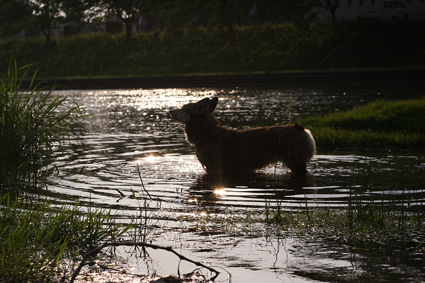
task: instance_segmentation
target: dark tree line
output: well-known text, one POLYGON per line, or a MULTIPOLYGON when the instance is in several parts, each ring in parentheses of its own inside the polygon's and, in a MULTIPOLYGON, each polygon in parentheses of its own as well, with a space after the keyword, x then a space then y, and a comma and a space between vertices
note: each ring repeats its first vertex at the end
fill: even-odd
POLYGON ((260 23, 268 22, 279 23, 289 18, 305 18, 312 15, 311 11, 315 7, 321 6, 326 8, 328 0, 0 0, 0 34, 3 38, 23 31, 27 34, 42 32, 48 43, 51 39, 53 26, 58 23, 73 23, 80 29, 87 23, 95 21, 104 21, 112 18, 121 20, 125 24, 127 39, 131 38, 133 26, 141 16, 146 19, 153 19, 158 16, 166 14, 170 27, 176 28, 195 25, 214 26, 223 26, 232 34, 234 24, 241 24, 251 20, 260 23))

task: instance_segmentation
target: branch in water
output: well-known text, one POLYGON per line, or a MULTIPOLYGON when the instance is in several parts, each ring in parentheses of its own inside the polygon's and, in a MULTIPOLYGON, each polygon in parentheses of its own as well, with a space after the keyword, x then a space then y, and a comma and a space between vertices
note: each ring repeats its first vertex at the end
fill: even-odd
POLYGON ((215 273, 215 276, 210 279, 213 281, 217 278, 220 273, 216 270, 201 263, 190 259, 180 254, 175 251, 170 247, 164 247, 156 245, 144 243, 145 242, 108 242, 97 248, 89 252, 84 255, 82 260, 77 268, 74 272, 69 283, 73 283, 76 278, 80 272, 86 261, 90 256, 98 254, 103 248, 110 246, 140 246, 147 247, 155 249, 160 249, 168 251, 174 253, 180 260, 184 260, 194 264, 197 266, 205 268, 210 271, 215 273))

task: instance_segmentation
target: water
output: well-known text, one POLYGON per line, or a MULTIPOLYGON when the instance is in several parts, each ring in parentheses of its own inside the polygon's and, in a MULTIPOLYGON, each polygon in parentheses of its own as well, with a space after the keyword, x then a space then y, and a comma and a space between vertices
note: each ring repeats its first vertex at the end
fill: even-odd
MULTIPOLYGON (((159 245, 171 246, 187 257, 224 269, 232 275, 231 280, 225 271, 216 280, 223 282, 315 282, 395 279, 403 281, 424 281, 423 256, 401 258, 372 254, 340 246, 321 240, 270 233, 260 219, 264 217, 265 207, 281 205, 286 209, 296 210, 306 207, 346 207, 354 190, 359 199, 371 200, 371 196, 381 201, 399 205, 423 206, 425 195, 425 152, 410 152, 327 150, 320 149, 308 168, 310 173, 306 179, 291 178, 285 166, 269 167, 258 173, 231 180, 219 188, 204 171, 196 158, 193 147, 186 143, 183 126, 170 118, 170 110, 205 97, 218 96, 220 100, 215 115, 223 125, 240 129, 256 126, 258 113, 262 108, 264 121, 289 121, 293 116, 324 115, 332 111, 342 111, 380 99, 396 99, 414 97, 418 94, 391 90, 272 90, 156 89, 152 90, 123 90, 69 91, 69 102, 81 105, 85 113, 92 114, 86 120, 84 132, 63 151, 57 151, 56 158, 57 173, 49 179, 48 193, 56 204, 79 202, 89 207, 112 208, 118 222, 130 223, 140 215, 139 207, 143 191, 138 173, 138 166, 145 187, 153 198, 161 201, 151 201, 150 206, 161 207, 151 214, 152 231, 148 239, 159 245), (134 192, 138 199, 132 198, 134 192)), ((129 263, 128 272, 152 275, 154 269, 158 276, 177 275, 178 259, 165 252, 150 250, 148 259, 126 249, 118 250, 129 263)), ((180 268, 184 274, 195 269, 193 265, 182 263, 180 268)))

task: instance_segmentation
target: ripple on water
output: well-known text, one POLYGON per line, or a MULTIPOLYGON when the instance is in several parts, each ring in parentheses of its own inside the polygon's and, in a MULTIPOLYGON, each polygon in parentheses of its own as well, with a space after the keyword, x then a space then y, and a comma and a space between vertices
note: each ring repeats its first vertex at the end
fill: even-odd
MULTIPOLYGON (((304 178, 294 178, 283 165, 268 167, 255 174, 237 176, 218 185, 214 177, 207 175, 196 158, 193 147, 186 143, 183 126, 172 120, 169 115, 170 110, 205 97, 220 96, 216 115, 222 124, 240 129, 255 126, 260 104, 264 112, 264 119, 272 121, 290 120, 292 116, 323 115, 333 111, 343 110, 384 97, 386 92, 355 91, 333 92, 326 90, 271 90, 157 89, 153 90, 117 90, 73 91, 69 93, 71 99, 83 107, 84 112, 91 114, 86 120, 85 131, 62 152, 55 153, 58 174, 50 178, 49 190, 56 203, 74 202, 79 200, 86 205, 112 208, 117 219, 129 224, 131 217, 140 216, 139 208, 145 196, 138 173, 138 167, 145 187, 153 198, 162 200, 155 225, 163 230, 154 237, 157 243, 180 248, 188 257, 223 267, 232 274, 232 282, 306 282, 334 280, 341 277, 351 279, 360 278, 369 271, 364 263, 372 258, 321 242, 311 242, 281 235, 264 235, 265 227, 259 222, 245 230, 214 234, 214 225, 221 225, 222 217, 248 217, 252 211, 262 212, 268 206, 294 210, 307 207, 347 207, 350 197, 366 201, 392 202, 401 205, 411 204, 423 206, 425 195, 425 154, 410 152, 401 153, 346 151, 318 152, 309 166, 309 174, 304 178), (181 220, 184 215, 193 217, 188 220, 181 220), (364 256, 367 260, 356 261, 364 256), (132 199, 133 191, 137 199, 132 199)), ((121 248, 122 257, 131 257, 132 271, 146 274, 155 269, 164 275, 175 274, 178 262, 172 260, 169 253, 149 251, 152 260, 140 262, 134 259, 135 253, 121 248)), ((381 278, 389 278, 385 274, 390 268, 382 268, 381 278)), ((189 272, 194 267, 183 267, 189 272)), ((418 268, 412 268, 419 275, 418 268)), ((226 275, 219 280, 226 281, 226 275)))

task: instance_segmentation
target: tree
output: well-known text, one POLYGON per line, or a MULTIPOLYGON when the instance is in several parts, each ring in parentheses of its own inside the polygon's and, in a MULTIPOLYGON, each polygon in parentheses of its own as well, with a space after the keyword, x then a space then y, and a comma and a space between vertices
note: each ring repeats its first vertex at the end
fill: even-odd
POLYGON ((62 0, 62 8, 61 6, 62 11, 65 16, 62 20, 64 22, 71 22, 77 24, 80 30, 86 23, 88 23, 94 18, 99 16, 103 12, 102 7, 98 5, 99 1, 93 0, 62 0))
POLYGON ((172 0, 103 0, 103 4, 107 12, 114 15, 124 22, 126 27, 126 31, 127 39, 130 40, 131 39, 133 24, 142 14, 146 18, 155 19, 153 18, 163 12, 163 9, 170 6, 172 0))
POLYGON ((92 9, 98 1, 94 0, 0 0, 1 7, 0 14, 1 36, 6 36, 18 33, 23 30, 27 33, 35 32, 42 32, 45 37, 48 45, 50 43, 52 34, 52 29, 55 23, 62 22, 73 22, 81 26, 94 15, 92 9))
POLYGON ((41 31, 44 35, 48 45, 51 40, 51 34, 54 21, 60 17, 62 10, 61 11, 62 4, 62 0, 33 0, 29 2, 31 9, 33 12, 32 23, 37 30, 41 31))
POLYGON ((217 2, 218 6, 216 12, 218 23, 226 27, 232 39, 234 34, 233 26, 237 20, 237 15, 241 13, 248 14, 249 9, 252 4, 250 0, 212 0, 213 2, 217 2))
POLYGON ((276 23, 280 23, 290 18, 294 18, 298 17, 303 18, 316 6, 315 2, 321 0, 288 0, 284 1, 278 0, 257 0, 255 3, 260 19, 259 19, 261 23, 268 22, 276 23))
POLYGON ((12 0, 0 0, 0 28, 0 34, 2 38, 19 33, 22 30, 24 30, 28 23, 28 21, 32 15, 32 11, 28 1, 12 0))
POLYGON ((340 4, 340 0, 317 0, 318 2, 318 6, 328 11, 329 11, 331 18, 332 22, 336 22, 336 11, 338 7, 339 9, 340 4))
POLYGON ((142 5, 142 0, 102 0, 108 12, 116 16, 123 21, 126 27, 126 31, 127 39, 131 39, 133 24, 135 22, 136 18, 140 13, 142 5))
POLYGON ((198 26, 220 26, 225 27, 230 35, 233 36, 233 25, 239 22, 239 19, 248 16, 249 10, 252 5, 253 0, 176 0, 174 3, 171 15, 173 25, 180 26, 189 26, 193 25, 198 26))

